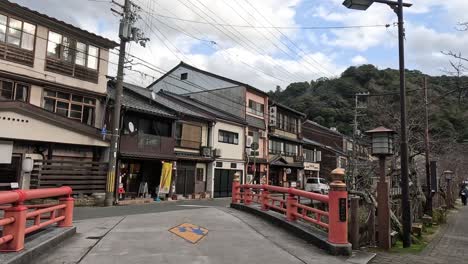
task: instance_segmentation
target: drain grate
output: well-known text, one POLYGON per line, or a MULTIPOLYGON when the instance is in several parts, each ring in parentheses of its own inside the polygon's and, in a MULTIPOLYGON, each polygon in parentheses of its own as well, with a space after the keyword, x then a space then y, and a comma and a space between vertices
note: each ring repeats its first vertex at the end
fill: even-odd
POLYGON ((86 239, 98 240, 102 238, 104 236, 88 236, 90 237, 86 237, 86 239))

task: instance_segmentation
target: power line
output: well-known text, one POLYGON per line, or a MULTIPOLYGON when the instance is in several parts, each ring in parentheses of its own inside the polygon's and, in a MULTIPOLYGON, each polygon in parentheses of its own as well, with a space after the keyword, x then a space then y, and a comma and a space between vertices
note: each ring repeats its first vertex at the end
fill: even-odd
MULTIPOLYGON (((210 40, 201 39, 197 37, 194 37, 192 34, 188 33, 184 30, 179 27, 177 29, 160 20, 155 17, 154 17, 158 22, 172 29, 182 33, 192 38, 203 41, 202 43, 207 46, 214 49, 213 46, 208 45, 207 43, 211 44, 215 46, 219 46, 219 51, 228 54, 227 58, 228 58, 232 61, 233 54, 228 50, 220 45, 218 42, 210 40)), ((290 81, 292 80, 287 81, 257 68, 249 64, 242 60, 238 61, 257 72, 259 72, 266 76, 280 81, 286 83, 290 83, 294 81, 290 81)), ((198 33, 201 35, 200 31, 198 33)), ((238 55, 235 56, 238 57, 238 55)), ((153 14, 148 14, 151 15, 153 14)))
MULTIPOLYGON (((277 62, 272 59, 269 55, 263 55, 262 53, 263 51, 253 43, 250 39, 246 37, 235 28, 231 27, 237 34, 232 32, 229 28, 225 26, 221 26, 224 30, 221 29, 214 24, 212 26, 217 30, 244 48, 248 50, 252 50, 253 52, 258 54, 266 59, 270 65, 274 65, 273 67, 278 70, 289 75, 290 79, 292 76, 292 80, 297 79, 301 79, 304 77, 299 76, 299 78, 292 73, 287 70, 283 67, 277 62), (243 40, 240 36, 244 38, 247 40, 243 40), (231 34, 227 34, 226 30, 231 34)), ((202 13, 216 23, 216 19, 215 19, 202 9, 194 4, 190 1, 186 1, 192 5, 191 9, 184 1, 178 0, 178 2, 182 4, 187 8, 206 21, 209 21, 193 9, 195 8, 201 11, 202 13)), ((199 3, 216 16, 216 14, 200 1, 196 0, 199 3)))
MULTIPOLYGON (((294 47, 300 51, 305 55, 306 54, 308 54, 293 41, 278 28, 274 28, 276 31, 280 33, 282 37, 287 39, 294 47)), ((253 5, 247 0, 243 0, 254 9, 269 25, 273 26, 273 24, 253 5)), ((311 60, 316 63, 319 67, 323 69, 331 75, 334 75, 329 70, 324 67, 317 61, 314 58, 310 57, 311 60)), ((256 17, 249 13, 254 19, 256 17)), ((304 61, 306 57, 304 55, 304 59, 304 61)), ((240 4, 238 5, 242 7, 240 4)))
MULTIPOLYGON (((290 54, 281 47, 277 45, 275 41, 268 38, 263 32, 256 28, 253 29, 260 34, 275 47, 287 56, 291 58, 295 62, 300 66, 302 65, 297 61, 295 61, 296 59, 295 57, 290 54)), ((243 17, 240 13, 227 2, 225 2, 229 7, 232 10, 243 20, 247 23, 247 24, 252 25, 248 20, 243 17)), ((290 50, 289 46, 285 45, 280 39, 280 43, 287 47, 290 50)), ((268 32, 275 38, 277 37, 269 31, 268 32)))
POLYGON ((374 28, 383 27, 387 28, 391 26, 391 24, 381 24, 361 25, 339 26, 259 26, 245 25, 241 25, 222 23, 216 23, 199 21, 186 19, 170 16, 165 15, 157 13, 154 13, 154 15, 165 18, 175 20, 181 21, 198 24, 213 25, 225 27, 244 28, 270 29, 274 29, 295 30, 299 29, 310 30, 316 30, 339 29, 343 29, 366 28, 374 28))

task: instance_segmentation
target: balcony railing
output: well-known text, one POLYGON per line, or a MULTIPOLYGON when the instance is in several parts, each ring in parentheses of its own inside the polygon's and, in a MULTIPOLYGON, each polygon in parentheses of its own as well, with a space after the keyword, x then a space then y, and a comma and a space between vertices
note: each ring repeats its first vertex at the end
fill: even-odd
POLYGON ((130 153, 146 155, 150 155, 157 156, 157 154, 168 155, 174 155, 175 139, 170 137, 165 137, 153 135, 145 134, 136 134, 134 135, 122 135, 120 142, 120 151, 124 153, 130 153))

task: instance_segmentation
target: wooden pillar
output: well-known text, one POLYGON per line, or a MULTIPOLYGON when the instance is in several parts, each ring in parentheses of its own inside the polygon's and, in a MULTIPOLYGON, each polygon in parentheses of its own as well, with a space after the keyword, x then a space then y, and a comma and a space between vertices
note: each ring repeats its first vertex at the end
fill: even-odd
POLYGON ((351 196, 353 197, 350 197, 350 238, 352 245, 352 249, 355 250, 359 249, 360 246, 359 242, 360 238, 359 229, 359 197, 355 196, 351 196))
POLYGON ((390 214, 389 191, 389 184, 386 179, 385 156, 379 157, 380 169, 380 178, 377 187, 378 214, 378 239, 379 247, 386 250, 390 249, 391 245, 390 230, 390 214))

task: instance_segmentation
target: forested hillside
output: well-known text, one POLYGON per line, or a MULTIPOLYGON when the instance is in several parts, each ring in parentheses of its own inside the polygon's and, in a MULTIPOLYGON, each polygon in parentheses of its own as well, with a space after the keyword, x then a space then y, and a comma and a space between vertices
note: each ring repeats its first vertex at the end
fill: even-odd
MULTIPOLYGON (((339 78, 331 79, 322 78, 315 81, 290 84, 286 89, 277 88, 275 92, 270 92, 270 98, 307 114, 308 118, 328 127, 337 127, 340 132, 351 135, 354 115, 355 101, 355 93, 370 92, 370 97, 360 97, 359 104, 367 106, 367 108, 359 110, 359 131, 365 131, 381 124, 399 131, 399 74, 398 70, 389 69, 381 70, 372 65, 365 65, 358 67, 351 67, 344 71, 339 78)), ((468 140, 468 77, 439 76, 437 77, 427 76, 430 125, 430 130, 434 141, 442 143, 448 141, 452 142, 468 140)), ((410 133, 413 137, 413 147, 418 148, 423 134, 424 117, 423 82, 424 74, 418 71, 407 71, 408 107, 408 121, 410 133)))

